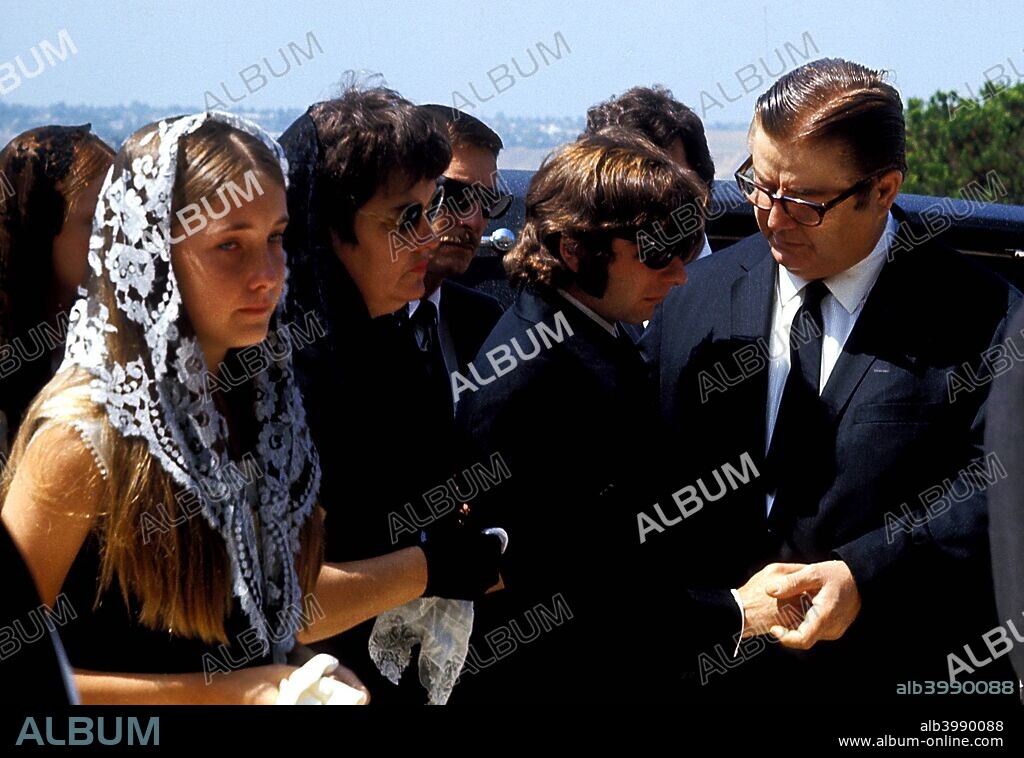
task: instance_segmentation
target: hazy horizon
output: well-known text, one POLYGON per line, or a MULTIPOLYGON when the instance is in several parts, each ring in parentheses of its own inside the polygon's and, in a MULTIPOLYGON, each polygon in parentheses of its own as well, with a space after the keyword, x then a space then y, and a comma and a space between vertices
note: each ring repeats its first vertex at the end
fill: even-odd
POLYGON ((424 5, 406 0, 389 2, 386 13, 363 0, 335 3, 319 0, 285 6, 263 0, 209 4, 194 0, 181 0, 170 6, 148 2, 113 4, 49 3, 45 15, 29 2, 6 7, 0 39, 0 102, 7 104, 129 105, 134 102, 190 111, 202 110, 210 99, 242 98, 244 109, 303 108, 336 92, 347 71, 371 72, 415 102, 453 103, 485 119, 496 115, 557 117, 582 115, 588 106, 638 84, 663 83, 714 127, 732 127, 746 124, 755 99, 776 77, 813 57, 840 56, 888 70, 904 98, 929 96, 938 90, 975 90, 984 79, 1024 72, 1024 17, 1010 0, 988 3, 983 11, 919 0, 895 4, 878 0, 821 4, 787 0, 754 6, 733 0, 713 4, 636 2, 625 9, 607 0, 585 4, 519 0, 510 15, 505 4, 461 0, 424 5), (35 76, 21 76, 15 61, 20 57, 30 72, 44 41, 59 51, 61 31, 70 44, 35 76), (957 38, 954 54, 946 44, 953 29, 957 38))

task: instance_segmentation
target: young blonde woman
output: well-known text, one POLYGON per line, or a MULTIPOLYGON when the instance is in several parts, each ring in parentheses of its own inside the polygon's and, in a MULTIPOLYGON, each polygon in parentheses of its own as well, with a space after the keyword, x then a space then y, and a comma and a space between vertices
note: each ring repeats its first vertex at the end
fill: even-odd
POLYGON ((464 576, 459 592, 480 593, 497 581, 499 540, 468 529, 436 546, 430 541, 376 558, 342 564, 321 563, 322 519, 316 500, 321 472, 293 377, 285 324, 303 317, 283 313, 282 296, 286 272, 282 236, 288 221, 282 150, 257 126, 225 114, 203 113, 148 125, 125 142, 102 189, 93 227, 86 290, 73 308, 64 364, 28 409, 1 486, 3 521, 26 558, 45 603, 66 606, 61 629, 83 703, 273 703, 279 682, 295 669, 284 662, 295 644, 328 637, 432 590, 428 577, 464 576), (261 346, 262 364, 238 357, 253 346, 261 346), (220 381, 247 373, 244 383, 220 381))

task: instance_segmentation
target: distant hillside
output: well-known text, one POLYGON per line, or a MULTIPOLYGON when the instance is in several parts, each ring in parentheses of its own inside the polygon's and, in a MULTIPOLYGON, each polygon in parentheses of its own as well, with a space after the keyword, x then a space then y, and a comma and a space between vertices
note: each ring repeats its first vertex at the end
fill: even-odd
MULTIPOLYGON (((747 156, 746 128, 734 128, 722 129, 711 126, 707 129, 706 133, 716 169, 716 179, 731 179, 734 172, 747 156)), ((567 135, 561 142, 544 147, 509 146, 506 140, 506 149, 500 154, 498 162, 500 169, 516 169, 535 170, 541 162, 557 145, 574 140, 579 132, 575 131, 572 135, 567 135)), ((506 134, 499 131, 504 140, 506 134)))
MULTIPOLYGON (((135 102, 124 106, 88 106, 59 103, 46 107, 0 104, 0 142, 5 144, 16 135, 33 127, 48 124, 75 125, 91 122, 93 132, 116 149, 129 136, 140 127, 161 118, 189 113, 192 109, 174 106, 153 106, 135 102)), ((299 109, 285 109, 250 111, 239 109, 237 114, 253 120, 275 135, 284 131, 303 111, 299 109)))
MULTIPOLYGON (((45 107, 4 104, 0 101, 0 145, 5 144, 18 134, 31 128, 46 124, 76 125, 91 122, 94 133, 116 149, 131 134, 141 126, 164 117, 190 112, 188 108, 172 106, 154 106, 136 102, 122 106, 89 106, 60 103, 45 107)), ((499 163, 502 168, 534 170, 553 148, 575 139, 585 126, 585 117, 534 117, 508 116, 500 113, 485 120, 500 134, 506 146, 499 163)), ((728 177, 745 156, 745 132, 743 128, 729 127, 708 127, 708 137, 719 177, 728 177)), ((258 123, 277 137, 304 111, 299 108, 285 109, 239 110, 235 112, 258 123)))

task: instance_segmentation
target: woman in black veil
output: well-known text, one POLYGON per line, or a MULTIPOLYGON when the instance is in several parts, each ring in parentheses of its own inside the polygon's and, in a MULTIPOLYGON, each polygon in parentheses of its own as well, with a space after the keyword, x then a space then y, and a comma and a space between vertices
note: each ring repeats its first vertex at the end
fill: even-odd
MULTIPOLYGON (((326 335, 296 350, 295 364, 313 437, 325 463, 320 499, 327 513, 325 557, 329 561, 359 560, 420 543, 420 530, 409 529, 411 507, 417 509, 417 526, 424 526, 424 495, 452 475, 449 449, 432 435, 451 411, 430 404, 424 368, 403 318, 406 303, 422 295, 426 263, 436 244, 428 220, 435 197, 435 180, 451 160, 447 137, 411 104, 391 90, 349 88, 337 99, 312 105, 280 138, 289 162, 289 223, 285 243, 290 258, 289 309, 295 319, 326 335)), ((377 668, 397 684, 414 644, 420 643, 419 672, 433 702, 445 702, 464 661, 472 619, 473 577, 454 570, 450 577, 433 580, 425 598, 366 623, 323 645, 354 669, 373 694, 373 703, 424 701, 424 695, 407 673, 398 690, 383 682, 377 668), (391 655, 397 640, 405 640, 402 655, 391 655)))

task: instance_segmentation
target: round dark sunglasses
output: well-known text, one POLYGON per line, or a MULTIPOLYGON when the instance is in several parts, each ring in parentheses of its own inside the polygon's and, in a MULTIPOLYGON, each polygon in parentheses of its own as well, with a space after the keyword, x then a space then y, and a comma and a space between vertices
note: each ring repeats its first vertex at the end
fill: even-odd
POLYGON ((414 229, 423 217, 429 222, 433 221, 444 202, 445 196, 444 186, 439 183, 426 205, 422 203, 413 203, 404 207, 397 216, 387 215, 361 209, 357 210, 357 213, 376 219, 391 226, 396 230, 407 229, 414 229))

